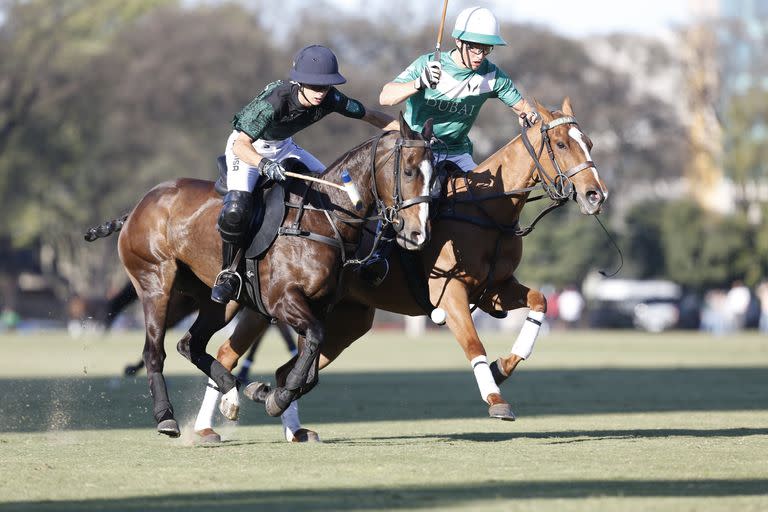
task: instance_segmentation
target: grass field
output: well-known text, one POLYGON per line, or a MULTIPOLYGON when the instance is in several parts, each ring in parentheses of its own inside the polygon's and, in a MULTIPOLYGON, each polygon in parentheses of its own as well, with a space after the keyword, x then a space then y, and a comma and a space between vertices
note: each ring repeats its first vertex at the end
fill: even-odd
MULTIPOLYGON (((502 387, 519 418, 511 423, 488 419, 466 360, 447 329, 412 341, 395 332, 377 332, 357 343, 321 376, 320 385, 300 402, 303 422, 320 433, 323 444, 293 445, 281 441, 279 420, 267 417, 259 405, 245 402, 239 425, 221 424, 224 444, 195 447, 191 427, 205 381, 174 349, 180 333, 169 334, 167 374, 177 417, 186 426, 183 438, 174 440, 155 434, 145 376, 120 378, 123 365, 136 359, 144 339, 140 332, 72 340, 63 334, 0 335, 0 510, 157 510, 161 511, 258 510, 580 510, 768 510, 768 338, 754 334, 720 337, 675 332, 658 336, 629 332, 552 333, 540 338, 535 355, 502 387)), ((287 358, 281 342, 271 333, 261 348, 252 375, 266 377, 287 358)), ((513 334, 486 334, 483 339, 493 358, 509 349, 513 334)))

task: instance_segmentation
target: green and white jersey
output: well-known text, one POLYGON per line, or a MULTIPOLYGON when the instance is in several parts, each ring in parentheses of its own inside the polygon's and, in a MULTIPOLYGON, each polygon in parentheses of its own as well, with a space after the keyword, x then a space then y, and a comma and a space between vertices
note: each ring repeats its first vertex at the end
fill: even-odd
MULTIPOLYGON (((447 154, 472 153, 473 148, 468 134, 477 117, 484 102, 489 98, 497 97, 510 107, 520 101, 522 97, 511 79, 493 63, 485 59, 477 71, 460 67, 453 61, 449 52, 441 52, 442 75, 436 89, 424 89, 409 97, 406 102, 405 119, 414 130, 421 130, 427 119, 432 118, 434 123, 434 135, 447 144, 447 154)), ((412 81, 418 78, 428 62, 434 58, 434 54, 425 54, 416 59, 408 68, 395 78, 394 82, 402 83, 412 81)))

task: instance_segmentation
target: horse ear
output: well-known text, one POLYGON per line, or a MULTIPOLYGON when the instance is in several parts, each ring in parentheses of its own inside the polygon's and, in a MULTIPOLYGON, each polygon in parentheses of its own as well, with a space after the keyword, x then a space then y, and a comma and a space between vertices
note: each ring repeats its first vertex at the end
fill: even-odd
POLYGON ((573 109, 572 109, 570 97, 566 96, 563 102, 562 107, 561 109, 566 116, 570 116, 572 117, 574 116, 573 109))
POLYGON ((429 118, 425 123, 422 132, 423 139, 428 141, 432 139, 433 133, 433 118, 429 118))
POLYGON ((550 123, 554 118, 550 110, 544 106, 535 98, 533 98, 533 102, 537 110, 541 116, 545 123, 550 123))
POLYGON ((399 116, 400 131, 402 139, 413 139, 413 131, 405 120, 402 111, 400 111, 399 116))

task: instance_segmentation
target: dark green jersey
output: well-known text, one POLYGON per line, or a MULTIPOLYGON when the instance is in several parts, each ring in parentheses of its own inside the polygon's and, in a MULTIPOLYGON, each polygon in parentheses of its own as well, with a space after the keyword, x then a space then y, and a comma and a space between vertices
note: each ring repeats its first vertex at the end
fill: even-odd
POLYGON ((307 108, 300 104, 298 97, 299 85, 293 82, 276 81, 270 84, 255 98, 234 116, 233 125, 235 129, 245 133, 253 139, 280 140, 288 138, 331 113, 336 112, 351 118, 359 119, 365 116, 365 109, 361 103, 342 94, 335 87, 331 87, 328 93, 320 105, 307 108))

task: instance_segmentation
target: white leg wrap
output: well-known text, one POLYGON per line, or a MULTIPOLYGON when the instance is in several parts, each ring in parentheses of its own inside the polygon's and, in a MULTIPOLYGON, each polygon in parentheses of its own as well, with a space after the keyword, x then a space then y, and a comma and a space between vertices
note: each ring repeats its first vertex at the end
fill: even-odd
POLYGON ((532 353, 540 328, 545 316, 543 312, 530 311, 518 336, 511 350, 511 353, 519 356, 524 359, 528 359, 532 353))
POLYGON ((197 432, 208 428, 212 428, 213 417, 217 402, 221 395, 215 388, 215 384, 213 380, 209 379, 205 394, 195 422, 194 429, 197 432))
POLYGON ((482 398, 485 402, 489 394, 495 393, 500 394, 500 389, 495 383, 495 382, 485 355, 475 357, 471 360, 471 364, 479 389, 482 398))
POLYGON ((281 416, 281 420, 285 436, 287 441, 292 441, 294 432, 301 428, 298 410, 298 401, 293 401, 281 416))

